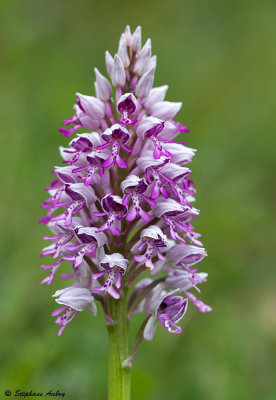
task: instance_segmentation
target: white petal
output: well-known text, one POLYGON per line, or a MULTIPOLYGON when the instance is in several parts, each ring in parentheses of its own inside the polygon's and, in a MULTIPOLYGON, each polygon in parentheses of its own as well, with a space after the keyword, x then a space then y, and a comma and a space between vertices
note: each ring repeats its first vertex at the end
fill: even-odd
POLYGON ((152 315, 149 319, 146 325, 144 330, 144 334, 143 335, 145 340, 150 341, 152 340, 156 329, 157 321, 158 321, 157 317, 152 315))

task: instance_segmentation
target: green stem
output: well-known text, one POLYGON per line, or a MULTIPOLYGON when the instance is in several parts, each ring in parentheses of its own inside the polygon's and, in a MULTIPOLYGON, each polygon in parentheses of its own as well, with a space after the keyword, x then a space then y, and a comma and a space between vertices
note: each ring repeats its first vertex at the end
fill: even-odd
POLYGON ((123 367, 123 361, 128 358, 128 327, 127 318, 126 295, 126 288, 118 300, 110 298, 110 314, 115 324, 108 326, 109 340, 109 389, 108 400, 130 400, 130 379, 131 371, 130 366, 123 367))

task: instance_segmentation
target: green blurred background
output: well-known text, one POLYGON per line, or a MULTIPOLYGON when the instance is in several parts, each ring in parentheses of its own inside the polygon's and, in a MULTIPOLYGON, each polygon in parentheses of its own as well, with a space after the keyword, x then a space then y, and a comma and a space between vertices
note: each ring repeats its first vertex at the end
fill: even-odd
MULTIPOLYGON (((50 314, 55 305, 51 296, 63 283, 58 280, 50 287, 38 285, 45 274, 40 268, 39 252, 44 245, 42 238, 49 231, 36 222, 45 213, 39 206, 47 196, 43 189, 51 180, 50 171, 54 165, 61 165, 57 147, 69 142, 57 132, 63 118, 71 116, 75 91, 93 95, 94 65, 105 73, 104 50, 116 53, 119 36, 128 23, 134 31, 137 25, 142 25, 143 41, 152 37, 153 51, 158 57, 155 85, 169 84, 167 100, 184 102, 178 120, 189 126, 188 145, 199 150, 192 165, 198 190, 196 206, 202 210, 196 224, 209 255, 199 267, 209 273, 209 281, 202 289, 202 300, 213 307, 213 313, 201 315, 192 305, 182 323, 183 335, 172 336, 160 327, 153 341, 142 345, 133 368, 132 387, 132 400, 260 400, 275 400, 276 306, 273 234, 273 195, 275 146, 275 32, 275 1, 217 0, 125 1, 115 2, 82 1, 2 0, 0 4, 1 26, 1 109, 1 227, 1 246, 0 293, 1 308, 0 367, 0 399, 4 398, 4 390, 64 391, 67 399, 105 399, 107 390, 107 336, 102 315, 95 320, 86 309, 66 330, 61 338, 57 337, 57 329, 50 314)), ((132 335, 140 322, 138 317, 132 328, 132 335)))

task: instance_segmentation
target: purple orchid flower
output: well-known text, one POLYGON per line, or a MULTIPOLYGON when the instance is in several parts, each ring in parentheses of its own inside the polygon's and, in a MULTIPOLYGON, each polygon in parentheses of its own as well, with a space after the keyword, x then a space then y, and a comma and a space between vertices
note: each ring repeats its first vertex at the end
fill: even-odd
POLYGON ((122 277, 125 273, 127 269, 127 265, 129 261, 124 258, 120 253, 112 253, 114 254, 104 256, 100 263, 100 266, 105 269, 98 273, 93 274, 93 279, 97 279, 108 273, 108 277, 105 282, 103 286, 99 287, 93 287, 92 292, 102 291, 105 293, 109 293, 113 298, 118 299, 121 295, 113 288, 113 284, 118 290, 121 288, 122 281, 122 277))
POLYGON ((58 304, 62 304, 65 305, 51 313, 52 316, 59 316, 55 321, 56 324, 60 326, 60 329, 57 336, 61 336, 65 328, 77 315, 81 311, 83 311, 88 306, 93 316, 96 316, 97 310, 94 300, 94 298, 89 290, 85 288, 68 287, 61 290, 56 291, 53 297, 58 297, 55 299, 58 304))
POLYGON ((105 149, 111 145, 112 149, 110 156, 103 162, 102 167, 106 168, 117 164, 119 168, 127 168, 128 166, 126 162, 120 157, 119 152, 121 147, 127 152, 131 152, 133 151, 124 145, 129 141, 130 136, 126 128, 120 126, 119 124, 116 124, 109 128, 102 134, 102 138, 106 143, 97 147, 100 150, 105 149))
POLYGON ((75 255, 71 256, 67 256, 63 257, 63 260, 69 261, 73 262, 73 268, 76 270, 83 261, 83 257, 87 255, 87 256, 92 257, 96 257, 96 252, 97 248, 102 248, 107 241, 105 234, 97 231, 97 228, 93 227, 86 227, 78 226, 74 228, 74 230, 76 235, 79 241, 74 244, 67 245, 66 249, 73 252, 79 250, 75 255))
POLYGON ((77 106, 74 107, 75 111, 75 115, 69 119, 62 121, 66 126, 74 123, 74 126, 68 130, 65 128, 60 128, 60 132, 65 136, 70 136, 74 134, 79 128, 84 127, 91 130, 98 129, 101 125, 102 120, 105 114, 105 107, 103 102, 95 97, 91 96, 86 96, 79 93, 76 94, 77 100, 77 106))
POLYGON ((144 330, 144 338, 148 341, 152 340, 156 329, 157 322, 159 320, 162 326, 168 330, 169 333, 178 334, 182 333, 182 329, 176 324, 183 318, 187 310, 188 300, 180 296, 173 295, 179 290, 177 289, 168 293, 164 291, 156 294, 153 298, 151 303, 149 307, 149 313, 152 314, 144 330))
POLYGON ((80 183, 65 185, 64 194, 67 195, 67 199, 52 206, 55 210, 61 207, 67 207, 64 213, 55 216, 51 218, 51 221, 56 221, 65 220, 65 225, 69 227, 72 223, 72 216, 76 214, 86 205, 88 206, 95 201, 96 197, 94 191, 91 187, 84 186, 80 183))
POLYGON ((181 205, 186 206, 192 208, 188 200, 193 198, 191 196, 195 193, 195 189, 191 186, 195 182, 187 177, 193 172, 188 168, 179 166, 170 162, 162 167, 160 170, 161 181, 162 179, 169 185, 172 192, 178 199, 181 205), (181 180, 181 183, 178 182, 181 180))
POLYGON ((200 291, 197 285, 207 281, 208 273, 199 273, 193 272, 191 275, 191 271, 170 270, 165 280, 165 284, 168 289, 175 289, 179 290, 196 306, 199 311, 204 313, 212 311, 211 307, 205 304, 200 300, 192 293, 188 289, 195 288, 199 294, 200 291))
POLYGON ((44 236, 43 239, 53 242, 51 245, 44 248, 40 255, 43 257, 48 255, 52 255, 54 259, 58 258, 61 252, 64 248, 67 243, 71 241, 74 237, 74 227, 81 223, 81 219, 73 216, 72 221, 72 226, 67 227, 64 223, 64 221, 58 222, 53 222, 49 223, 49 227, 55 235, 53 236, 44 236))
POLYGON ((123 217, 127 214, 127 207, 122 203, 122 199, 118 196, 113 195, 109 194, 103 198, 101 202, 102 208, 105 212, 92 212, 92 216, 100 217, 108 215, 108 220, 95 232, 101 232, 105 230, 110 231, 114 235, 120 235, 121 227, 121 221, 123 217))
POLYGON ((194 288, 200 293, 200 292, 199 288, 195 285, 201 284, 207 281, 207 278, 208 274, 206 273, 199 273, 193 272, 192 274, 184 270, 170 270, 167 275, 165 280, 166 286, 169 289, 178 289, 184 292, 193 287, 194 288))
POLYGON ((147 117, 142 120, 137 129, 137 135, 139 136, 143 135, 145 138, 149 138, 152 142, 154 147, 153 156, 155 159, 159 159, 163 155, 170 158, 173 156, 166 148, 162 143, 171 143, 172 141, 166 139, 159 136, 164 128, 165 123, 163 120, 150 116, 152 117, 147 117))
POLYGON ((81 177, 81 178, 86 186, 90 186, 93 180, 95 174, 98 170, 100 176, 104 174, 104 169, 102 165, 102 158, 107 158, 104 156, 98 151, 92 151, 86 158, 86 162, 83 166, 76 168, 72 169, 72 173, 79 173, 85 171, 87 171, 83 177, 81 177))
POLYGON ((199 210, 192 207, 187 207, 180 204, 171 198, 170 198, 165 201, 160 201, 156 206, 153 211, 155 216, 159 218, 162 217, 165 224, 169 227, 169 231, 171 236, 173 240, 178 240, 186 245, 186 242, 184 238, 178 234, 179 231, 183 233, 191 242, 202 247, 202 243, 198 239, 201 235, 193 231, 194 229, 189 221, 199 214, 199 210))
POLYGON ((152 183, 152 178, 154 182, 152 188, 151 195, 151 199, 156 200, 161 193, 164 198, 169 198, 170 194, 166 188, 166 183, 174 184, 174 181, 166 176, 160 172, 161 168, 167 163, 171 160, 168 157, 162 156, 158 159, 153 159, 152 156, 151 151, 146 150, 143 155, 138 158, 137 164, 139 171, 144 172, 146 179, 149 184, 152 183))
POLYGON ((186 246, 181 244, 174 247, 180 246, 183 248, 180 250, 179 248, 174 251, 170 248, 171 255, 170 262, 175 263, 175 265, 179 265, 185 270, 170 270, 165 280, 166 286, 169 289, 174 289, 179 288, 186 297, 197 307, 199 311, 204 313, 212 311, 211 307, 205 304, 188 290, 194 287, 199 294, 200 290, 197 285, 207 281, 208 273, 197 273, 198 269, 190 269, 187 265, 192 265, 201 261, 206 254, 202 255, 199 255, 202 249, 198 248, 198 252, 197 254, 195 246, 186 246), (182 247, 189 247, 195 249, 190 249, 190 255, 184 255, 182 259, 180 251, 185 249, 182 247))
POLYGON ((142 209, 140 205, 140 201, 143 200, 151 206, 153 206, 156 204, 155 201, 143 194, 147 189, 148 186, 144 178, 141 179, 135 175, 129 175, 127 179, 122 182, 121 186, 123 191, 125 195, 123 199, 122 204, 127 206, 131 197, 133 205, 129 210, 126 216, 126 221, 131 221, 137 218, 141 217, 143 221, 148 222, 151 220, 150 215, 142 209))
POLYGON ((137 262, 144 264, 146 268, 150 270, 154 270, 154 264, 152 263, 152 259, 154 251, 155 251, 159 260, 163 260, 166 258, 162 254, 159 248, 166 247, 167 242, 167 238, 158 226, 150 226, 149 228, 145 229, 141 232, 141 241, 137 248, 138 251, 141 251, 146 245, 146 251, 144 255, 135 255, 134 258, 137 262))
POLYGON ((135 120, 130 119, 130 116, 134 114, 137 108, 138 104, 137 100, 133 94, 131 93, 126 93, 120 97, 117 103, 118 105, 118 110, 122 117, 122 121, 116 121, 120 124, 125 125, 131 125, 137 122, 139 120, 135 119, 135 120))
POLYGON ((69 154, 73 154, 73 157, 69 160, 64 160, 63 163, 68 163, 73 164, 78 161, 78 160, 82 154, 89 153, 92 151, 93 147, 93 135, 89 134, 79 134, 77 139, 73 139, 69 144, 70 145, 72 149, 70 150, 64 150, 64 152, 69 154))

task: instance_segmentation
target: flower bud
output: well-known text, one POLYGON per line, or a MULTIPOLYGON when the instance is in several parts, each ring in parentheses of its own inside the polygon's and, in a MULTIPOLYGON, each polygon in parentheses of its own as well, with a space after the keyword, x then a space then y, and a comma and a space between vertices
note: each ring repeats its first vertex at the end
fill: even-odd
POLYGON ((151 111, 154 116, 161 119, 165 120, 172 119, 179 111, 183 103, 179 102, 175 102, 161 101, 156 103, 152 106, 152 107, 151 111))
POLYGON ((166 93, 168 89, 168 85, 164 85, 162 86, 151 89, 147 97, 143 102, 144 106, 149 109, 151 109, 154 104, 156 103, 164 100, 166 93))
POLYGON ((132 51, 134 52, 138 52, 140 50, 141 46, 141 28, 142 27, 138 26, 132 36, 131 42, 130 46, 132 51))
POLYGON ((128 68, 130 63, 130 59, 129 61, 127 46, 125 41, 124 41, 119 45, 118 54, 123 64, 124 68, 128 68))
POLYGON ((79 93, 76 93, 76 95, 78 102, 79 107, 90 117, 93 119, 100 119, 104 118, 105 113, 105 109, 104 104, 102 101, 97 98, 93 96, 89 96, 83 95, 79 93))
POLYGON ((114 58, 114 62, 112 67, 112 71, 111 75, 112 83, 115 87, 121 87, 125 84, 126 78, 124 67, 122 61, 120 57, 116 54, 114 58))
POLYGON ((147 71, 147 70, 152 68, 156 68, 157 62, 157 56, 155 55, 151 57, 148 64, 147 69, 144 70, 143 73, 147 71))
POLYGON ((151 56, 151 41, 149 38, 143 47, 138 54, 135 62, 134 69, 133 68, 134 73, 140 76, 145 72, 148 67, 148 64, 150 60, 151 56))
POLYGON ((112 89, 110 84, 108 80, 99 72, 97 68, 95 68, 94 71, 95 71, 96 79, 95 86, 96 94, 99 99, 103 101, 107 101, 111 98, 112 94, 112 89))
POLYGON ((114 64, 114 60, 113 58, 107 50, 105 54, 106 68, 108 73, 111 78, 113 65, 114 64))
POLYGON ((155 68, 152 68, 143 75, 138 82, 137 87, 136 85, 135 93, 138 98, 142 98, 146 97, 149 93, 151 88, 152 88, 153 82, 154 80, 155 68))
POLYGON ((189 267, 201 261, 207 255, 205 249, 203 248, 198 247, 190 245, 178 244, 171 248, 167 253, 168 261, 174 265, 182 265, 189 266, 189 267))
POLYGON ((125 31, 126 32, 123 32, 119 40, 119 46, 120 48, 121 43, 125 42, 127 46, 130 46, 131 40, 131 31, 129 25, 127 25, 125 31))

